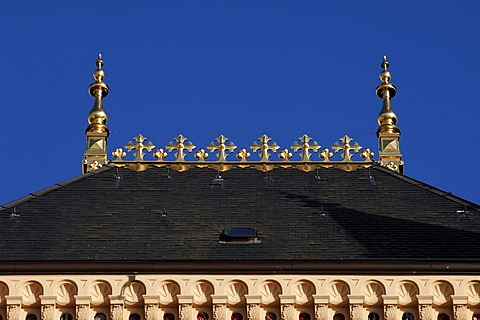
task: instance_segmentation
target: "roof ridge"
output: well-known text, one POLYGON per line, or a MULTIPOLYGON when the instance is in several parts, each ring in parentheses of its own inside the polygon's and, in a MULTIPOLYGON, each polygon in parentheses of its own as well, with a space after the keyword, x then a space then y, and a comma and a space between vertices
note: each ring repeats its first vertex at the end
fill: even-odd
POLYGON ((32 199, 39 197, 63 187, 84 179, 93 175, 95 175, 108 170, 116 166, 112 164, 108 164, 98 169, 69 179, 62 182, 56 183, 55 184, 35 192, 30 193, 27 195, 16 200, 0 205, 0 211, 8 209, 24 203, 32 199))
POLYGON ((391 175, 398 179, 402 180, 411 184, 419 187, 425 190, 443 197, 447 199, 455 202, 460 204, 465 207, 470 207, 468 208, 480 212, 480 205, 455 195, 453 193, 442 190, 429 184, 406 175, 398 173, 382 166, 376 163, 371 167, 378 170, 391 175))

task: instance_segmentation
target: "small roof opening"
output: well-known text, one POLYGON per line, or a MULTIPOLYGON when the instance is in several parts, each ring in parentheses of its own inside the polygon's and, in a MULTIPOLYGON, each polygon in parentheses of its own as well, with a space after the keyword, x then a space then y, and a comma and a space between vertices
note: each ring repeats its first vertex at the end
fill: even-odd
POLYGON ((219 243, 258 243, 262 242, 257 239, 257 231, 252 228, 228 228, 223 231, 220 235, 219 243))

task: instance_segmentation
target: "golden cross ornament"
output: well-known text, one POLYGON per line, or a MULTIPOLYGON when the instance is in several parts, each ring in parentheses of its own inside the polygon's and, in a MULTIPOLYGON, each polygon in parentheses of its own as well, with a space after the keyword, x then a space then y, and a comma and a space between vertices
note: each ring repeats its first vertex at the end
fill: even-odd
POLYGON ((319 150, 321 146, 315 141, 311 144, 308 143, 313 139, 304 133, 302 136, 297 139, 301 142, 300 144, 296 141, 290 146, 293 151, 296 152, 301 149, 302 151, 300 155, 301 159, 301 161, 305 162, 309 162, 311 154, 308 150, 312 150, 315 152, 319 150))
POLYGON ((336 143, 332 146, 332 148, 335 152, 344 151, 341 155, 343 162, 351 161, 351 157, 352 155, 351 153, 352 149, 356 153, 358 153, 362 147, 356 142, 352 147, 349 142, 353 141, 353 139, 346 135, 345 136, 339 139, 343 144, 344 145, 339 145, 338 142, 334 142, 336 143))
POLYGON ((193 143, 189 141, 186 145, 185 143, 188 139, 182 135, 180 133, 180 135, 174 138, 174 140, 178 143, 176 144, 171 143, 173 142, 169 142, 166 146, 167 150, 170 152, 175 149, 178 151, 174 154, 176 158, 176 162, 185 161, 185 157, 186 155, 184 151, 185 150, 189 151, 187 152, 192 152, 192 151, 196 146, 192 144, 193 143))
POLYGON ((229 139, 222 134, 214 140, 218 142, 217 146, 214 142, 211 142, 207 147, 208 150, 213 153, 214 151, 218 150, 218 154, 216 155, 218 159, 219 162, 222 162, 227 161, 226 158, 229 154, 226 154, 226 150, 232 152, 238 147, 232 142, 231 142, 227 145, 226 143, 229 139))
POLYGON ((125 148, 130 152, 134 149, 136 149, 135 154, 134 152, 135 159, 136 161, 140 161, 144 159, 145 154, 142 150, 146 150, 149 152, 155 148, 155 144, 154 146, 150 141, 146 144, 142 144, 146 139, 147 138, 140 134, 132 139, 136 140, 136 144, 133 144, 130 140, 126 146, 125 144, 125 148))
POLYGON ((263 135, 256 140, 262 143, 260 144, 259 145, 256 141, 252 143, 251 147, 250 145, 251 150, 255 152, 260 149, 261 151, 259 155, 261 163, 262 162, 268 162, 269 160, 270 154, 267 152, 270 150, 274 152, 276 152, 280 147, 274 142, 272 142, 269 146, 268 142, 272 139, 265 134, 263 135))

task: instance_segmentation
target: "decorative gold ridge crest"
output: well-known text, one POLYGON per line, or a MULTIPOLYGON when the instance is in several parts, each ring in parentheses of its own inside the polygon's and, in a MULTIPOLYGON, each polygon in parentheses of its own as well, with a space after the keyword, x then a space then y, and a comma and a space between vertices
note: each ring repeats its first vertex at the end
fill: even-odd
POLYGON ((152 156, 158 160, 146 160, 143 150, 151 152, 155 145, 150 141, 144 143, 147 139, 141 134, 133 138, 138 143, 134 144, 130 141, 125 147, 129 153, 135 150, 133 160, 124 160, 126 154, 120 147, 111 154, 116 159, 111 162, 117 166, 126 167, 140 171, 145 170, 149 167, 165 167, 179 171, 184 171, 194 167, 211 168, 223 172, 236 167, 241 168, 252 168, 263 171, 269 171, 279 167, 286 168, 290 167, 309 172, 321 168, 337 167, 346 171, 351 171, 360 168, 370 167, 373 163, 373 152, 367 148, 360 155, 363 160, 353 160, 353 151, 356 155, 362 148, 357 142, 350 144, 354 140, 346 135, 342 137, 331 147, 335 152, 340 154, 341 161, 334 161, 330 160, 334 155, 327 147, 319 152, 321 146, 309 136, 305 134, 300 137, 290 147, 294 152, 298 152, 299 160, 289 161, 294 155, 287 147, 278 153, 279 160, 271 160, 270 157, 282 148, 274 142, 271 137, 264 134, 249 146, 251 151, 258 152, 259 161, 247 161, 252 155, 243 147, 236 155, 237 160, 227 161, 227 152, 234 152, 237 147, 233 142, 227 143, 229 139, 223 135, 219 136, 205 148, 201 148, 192 156, 197 160, 187 160, 185 150, 192 153, 196 147, 192 142, 185 143, 189 140, 181 134, 173 139, 177 143, 169 142, 165 147, 168 153, 161 148, 156 151, 152 156), (206 162, 209 155, 204 149, 217 153, 216 160, 206 162), (312 161, 312 155, 317 155, 321 161, 312 161), (169 154, 173 156, 173 160, 168 160, 169 154))
MULTIPOLYGON (((306 134, 302 135, 287 148, 282 148, 265 133, 249 146, 250 150, 258 155, 259 160, 251 160, 251 154, 247 148, 239 148, 234 160, 227 160, 228 156, 237 150, 237 146, 222 134, 217 137, 207 147, 196 150, 196 146, 184 136, 180 134, 162 148, 155 150, 155 145, 144 136, 139 134, 125 145, 126 152, 121 148, 117 148, 111 155, 115 158, 110 162, 116 166, 129 168, 133 170, 142 171, 152 167, 164 167, 178 171, 184 171, 194 167, 201 168, 210 168, 221 172, 236 168, 252 168, 263 171, 268 171, 278 168, 293 168, 307 172, 322 168, 337 168, 347 171, 351 171, 372 166, 374 162, 374 153, 368 148, 364 149, 350 137, 346 135, 342 137, 329 148, 324 148, 311 137, 306 134), (210 155, 206 150, 214 154, 216 159, 207 161, 210 155), (277 154, 278 160, 270 160, 272 154, 277 154), (133 160, 127 159, 129 153, 133 153, 133 160), (361 160, 353 159, 358 153, 361 160), (152 153, 152 159, 148 159, 148 153, 152 153), (337 153, 340 160, 333 159, 337 153), (192 160, 186 159, 192 156, 192 160)), ((84 172, 88 172, 99 168, 107 162, 106 148, 109 131, 106 125, 108 119, 101 100, 108 95, 109 89, 107 84, 103 82, 106 73, 102 70, 103 62, 100 54, 96 63, 97 69, 94 73, 95 82, 89 86, 89 92, 94 98, 94 105, 88 117, 89 125, 86 130, 87 146, 83 163, 84 172)), ((383 101, 383 105, 378 117, 379 126, 377 133, 379 140, 379 164, 398 172, 403 172, 403 166, 399 146, 400 131, 396 125, 397 117, 392 108, 390 100, 396 95, 396 87, 390 83, 391 75, 388 69, 388 63, 385 56, 381 65, 383 70, 380 74, 381 84, 377 86, 376 93, 383 101)))

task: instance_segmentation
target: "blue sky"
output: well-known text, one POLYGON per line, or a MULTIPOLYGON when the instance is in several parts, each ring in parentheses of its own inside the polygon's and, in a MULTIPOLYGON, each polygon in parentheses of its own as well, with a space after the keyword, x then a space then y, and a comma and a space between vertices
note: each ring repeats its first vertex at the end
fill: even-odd
POLYGON ((382 56, 387 53, 393 82, 399 90, 392 104, 398 116, 406 175, 480 204, 478 159, 480 154, 478 143, 480 52, 480 1, 164 1, 30 2, 5 0, 0 5, 0 56, 1 60, 0 94, 2 153, 0 160, 0 203, 5 203, 81 174, 87 117, 94 100, 87 94, 97 53, 102 52, 105 61, 106 81, 112 90, 104 101, 109 117, 109 149, 113 151, 141 133, 159 147, 164 146, 181 132, 199 147, 204 147, 223 133, 239 146, 247 147, 258 137, 267 132, 280 146, 288 146, 305 132, 327 148, 345 134, 350 135, 363 146, 376 149, 377 116, 382 104, 375 94, 382 56))

